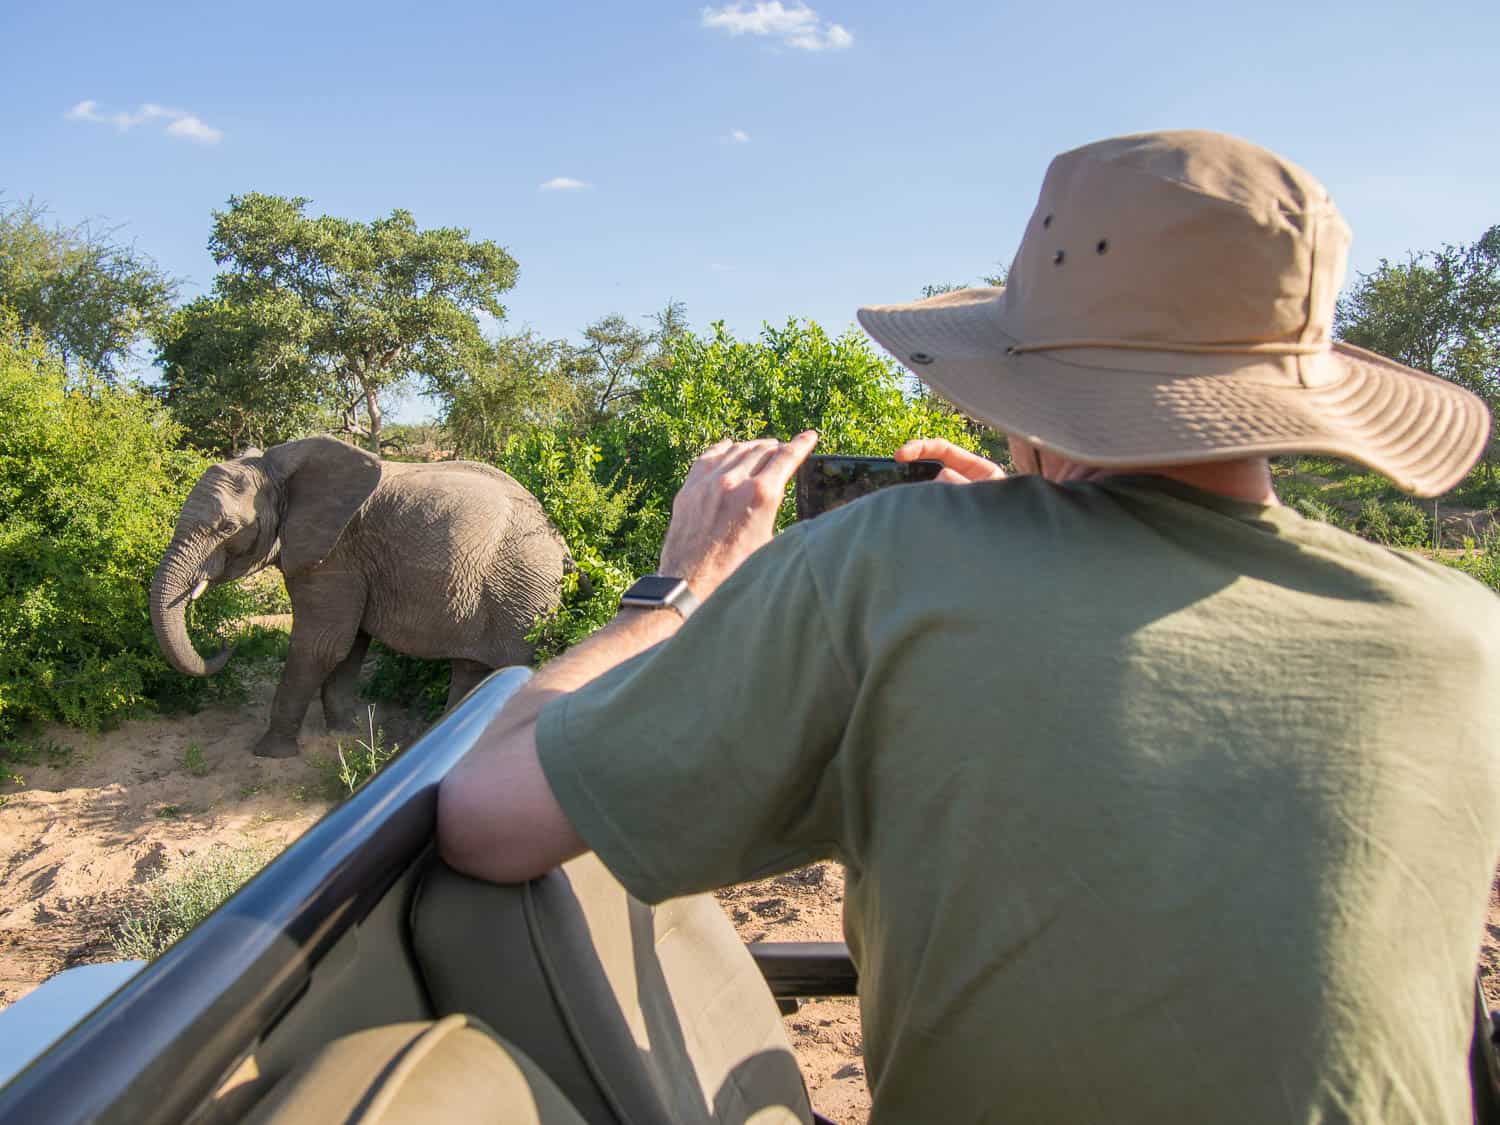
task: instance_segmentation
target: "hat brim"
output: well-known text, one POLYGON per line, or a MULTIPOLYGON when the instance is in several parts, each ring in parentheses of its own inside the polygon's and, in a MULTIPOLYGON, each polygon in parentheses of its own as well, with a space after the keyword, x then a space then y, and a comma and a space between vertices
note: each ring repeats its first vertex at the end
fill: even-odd
POLYGON ((1490 434, 1490 412, 1480 399, 1452 383, 1349 345, 1337 344, 1315 355, 1202 354, 1099 348, 1076 348, 1009 354, 1006 349, 1021 342, 1006 332, 1003 289, 974 289, 910 304, 861 308, 857 317, 866 331, 922 380, 968 415, 1077 462, 1107 468, 1136 468, 1291 453, 1321 453, 1357 461, 1389 477, 1401 489, 1419 496, 1439 496, 1460 482, 1485 449, 1490 434))

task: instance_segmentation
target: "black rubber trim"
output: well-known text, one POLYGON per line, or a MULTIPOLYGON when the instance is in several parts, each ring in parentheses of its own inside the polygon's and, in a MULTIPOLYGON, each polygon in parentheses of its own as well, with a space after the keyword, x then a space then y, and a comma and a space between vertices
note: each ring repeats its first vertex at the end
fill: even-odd
POLYGON ((773 995, 777 998, 847 996, 857 995, 858 977, 846 944, 842 942, 756 942, 747 944, 747 948, 766 980, 773 995))
POLYGON ((337 806, 211 916, 109 998, 0 1091, 0 1121, 169 1123, 187 1119, 252 1045, 294 1001, 321 955, 366 914, 407 867, 430 845, 434 829, 438 783, 465 754, 506 699, 530 677, 526 668, 508 668, 493 674, 416 743, 343 804, 337 806))

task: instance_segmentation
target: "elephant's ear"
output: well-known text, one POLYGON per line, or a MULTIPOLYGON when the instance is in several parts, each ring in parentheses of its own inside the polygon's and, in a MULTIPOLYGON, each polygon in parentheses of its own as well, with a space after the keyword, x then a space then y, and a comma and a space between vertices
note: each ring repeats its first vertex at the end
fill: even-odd
POLYGON ((381 477, 381 462, 374 455, 329 437, 313 437, 278 445, 268 450, 263 458, 285 491, 285 507, 280 529, 281 548, 280 565, 285 575, 291 576, 312 569, 328 557, 348 523, 373 492, 381 477))

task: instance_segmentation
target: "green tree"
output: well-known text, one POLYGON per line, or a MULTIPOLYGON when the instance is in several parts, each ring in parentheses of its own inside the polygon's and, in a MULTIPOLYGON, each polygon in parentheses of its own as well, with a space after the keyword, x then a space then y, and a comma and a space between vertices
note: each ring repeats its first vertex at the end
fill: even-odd
POLYGON ((380 393, 416 376, 438 386, 472 361, 483 343, 477 313, 504 318, 500 296, 515 284, 518 266, 508 253, 493 241, 471 239, 466 228, 419 229, 410 213, 401 209, 368 223, 328 216, 308 217, 305 198, 254 193, 231 197, 227 211, 216 212, 209 247, 218 265, 227 268, 214 279, 215 296, 249 309, 294 300, 302 313, 289 328, 289 343, 302 348, 339 414, 343 431, 366 436, 378 452, 382 421, 380 393))
POLYGON ((569 429, 583 411, 579 388, 569 374, 567 345, 527 332, 474 344, 467 361, 433 383, 443 403, 443 425, 458 457, 494 462, 499 461, 513 436, 537 429, 569 429))
POLYGON ((584 343, 569 350, 567 366, 569 376, 577 386, 589 426, 597 424, 616 414, 636 392, 641 378, 648 369, 660 367, 673 343, 687 331, 684 304, 672 300, 654 318, 654 327, 648 330, 633 325, 619 314, 611 314, 588 325, 583 332, 584 343))
POLYGON ((296 300, 280 293, 249 304, 238 304, 219 297, 202 297, 176 310, 157 331, 157 361, 163 373, 154 391, 197 447, 233 457, 249 446, 267 447, 324 428, 323 389, 302 345, 304 313, 296 300))
POLYGON ((1494 410, 1500 403, 1500 227, 1497 223, 1473 243, 1409 256, 1404 264, 1382 260, 1377 269, 1364 275, 1337 304, 1335 327, 1340 339, 1454 381, 1484 398, 1494 410))
POLYGON ((144 253, 114 241, 115 230, 96 231, 87 224, 71 227, 47 223, 45 209, 30 201, 9 206, 0 203, 0 296, 18 318, 21 325, 40 334, 72 372, 91 371, 112 382, 137 341, 161 322, 168 312, 177 285, 144 253))

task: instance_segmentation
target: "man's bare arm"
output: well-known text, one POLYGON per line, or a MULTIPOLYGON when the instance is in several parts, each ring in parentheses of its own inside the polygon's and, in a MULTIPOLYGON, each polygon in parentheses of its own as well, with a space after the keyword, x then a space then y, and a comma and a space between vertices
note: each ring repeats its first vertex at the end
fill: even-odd
POLYGON ((673 634, 681 620, 672 610, 626 610, 600 631, 553 660, 516 693, 484 733, 478 746, 453 770, 440 789, 438 839, 444 859, 457 870, 496 882, 519 882, 536 876, 587 850, 553 796, 540 765, 535 738, 536 719, 547 702, 584 684, 673 634))
MULTIPOLYGON (((546 703, 580 687, 673 634, 682 621, 671 609, 643 610, 626 609, 598 633, 547 664, 498 714, 470 753, 443 782, 439 798, 438 843, 446 862, 460 871, 495 882, 516 882, 538 876, 587 849, 552 794, 540 764, 535 735, 537 719, 546 703)), ((660 573, 685 578, 698 598, 703 601, 751 554, 771 538, 778 509, 791 475, 817 442, 811 430, 786 443, 770 440, 739 443, 721 442, 707 450, 694 465, 676 498, 661 558, 660 573)))

